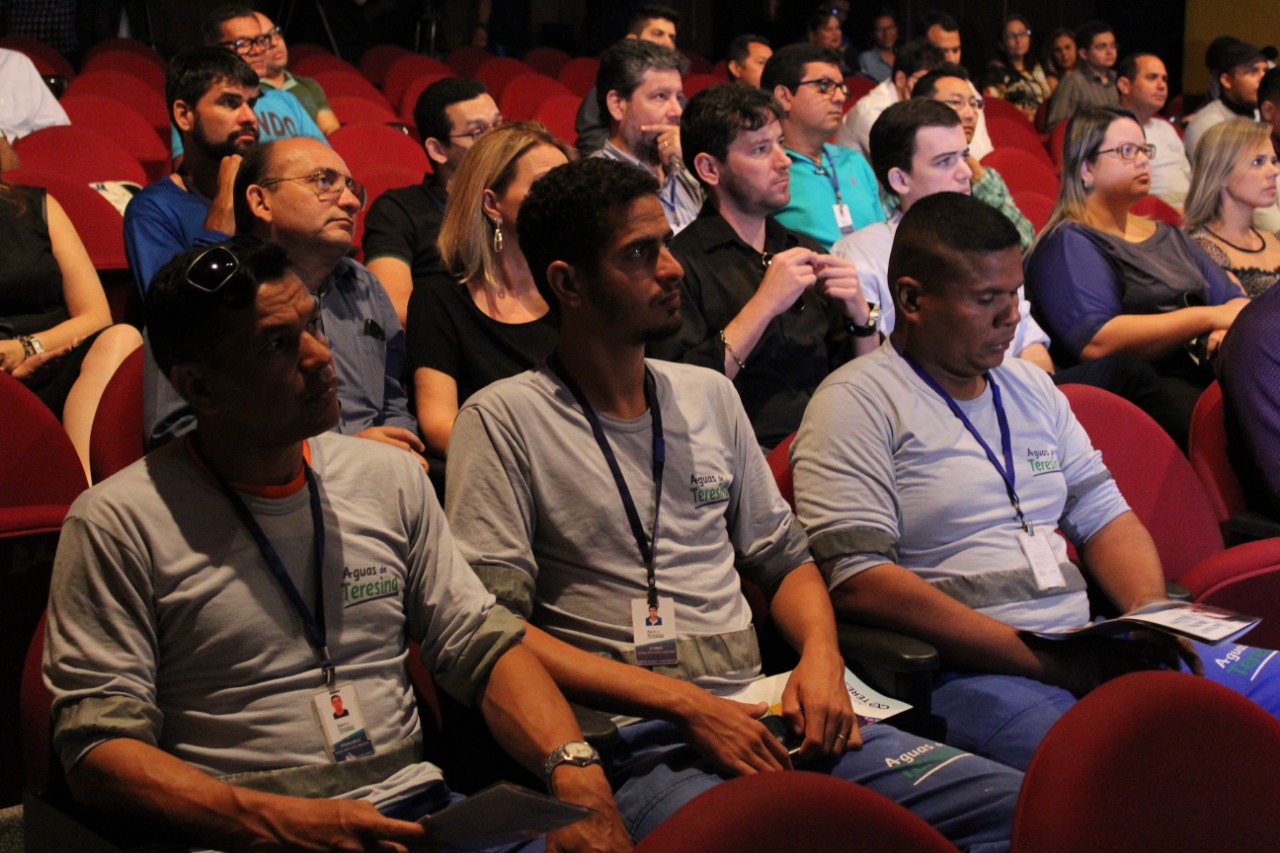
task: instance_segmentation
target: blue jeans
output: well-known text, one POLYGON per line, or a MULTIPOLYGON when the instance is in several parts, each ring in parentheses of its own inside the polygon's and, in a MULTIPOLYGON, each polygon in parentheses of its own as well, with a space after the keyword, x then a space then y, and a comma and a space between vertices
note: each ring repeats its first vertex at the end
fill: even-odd
MULTIPOLYGON (((863 747, 834 760, 811 762, 802 769, 824 772, 861 784, 899 803, 935 827, 958 847, 983 853, 1008 851, 1011 822, 1022 773, 940 743, 911 736, 883 723, 862 728, 863 747)), ((622 728, 623 744, 611 764, 613 778, 625 778, 614 795, 626 828, 637 841, 698 794, 726 779, 710 768, 684 740, 675 726, 661 721, 647 721, 622 728)))
MULTIPOLYGON (((947 720, 947 744, 979 754, 1006 765, 1024 770, 1047 731, 1077 700, 1064 689, 1017 676, 951 673, 941 679, 933 694, 933 712, 947 720)), ((1238 644, 1206 645, 1194 643, 1203 663, 1206 677, 1250 698, 1273 715, 1280 717, 1280 653, 1238 644)))

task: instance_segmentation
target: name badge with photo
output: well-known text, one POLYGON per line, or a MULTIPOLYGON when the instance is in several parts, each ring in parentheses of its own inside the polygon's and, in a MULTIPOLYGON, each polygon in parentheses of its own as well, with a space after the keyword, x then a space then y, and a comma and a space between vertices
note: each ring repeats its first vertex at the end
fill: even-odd
POLYGON ((339 762, 374 754, 374 748, 367 734, 364 713, 354 684, 338 684, 314 694, 312 702, 315 715, 320 727, 323 741, 332 760, 339 762))
POLYGON ((631 599, 631 608, 635 651, 638 664, 642 666, 673 666, 678 663, 677 636, 674 601, 667 597, 658 597, 656 607, 651 607, 646 598, 631 599))

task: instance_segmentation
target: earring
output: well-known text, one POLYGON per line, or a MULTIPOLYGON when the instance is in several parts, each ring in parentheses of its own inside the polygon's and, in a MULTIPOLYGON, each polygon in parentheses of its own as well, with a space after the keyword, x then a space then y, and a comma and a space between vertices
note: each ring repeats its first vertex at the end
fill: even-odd
POLYGON ((499 215, 494 221, 493 250, 495 254, 501 254, 503 248, 504 240, 501 228, 502 220, 499 215))
POLYGON ((1085 192, 1091 192, 1094 188, 1094 183, 1084 178, 1082 181, 1082 185, 1085 192))

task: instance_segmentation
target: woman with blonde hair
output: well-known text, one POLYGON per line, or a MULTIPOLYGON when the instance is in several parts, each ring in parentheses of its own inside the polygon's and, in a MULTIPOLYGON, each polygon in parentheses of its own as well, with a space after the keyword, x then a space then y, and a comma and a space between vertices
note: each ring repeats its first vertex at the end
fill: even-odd
POLYGON ((451 186, 438 241, 447 274, 427 280, 415 288, 409 302, 407 332, 418 420, 430 459, 443 460, 458 407, 473 393, 491 382, 526 370, 550 353, 558 337, 557 323, 537 289, 516 236, 515 225, 520 206, 533 183, 556 166, 567 163, 572 151, 539 124, 523 122, 497 127, 478 140, 468 152, 451 186))
POLYGON ((1146 141, 1141 125, 1131 112, 1113 106, 1079 109, 1066 129, 1060 193, 1053 214, 1025 261, 1026 287, 1040 323, 1052 337, 1055 362, 1063 366, 1120 352, 1150 361, 1168 392, 1176 398, 1188 422, 1199 392, 1214 378, 1208 363, 1239 310, 1248 302, 1238 285, 1178 228, 1133 214, 1130 209, 1149 194, 1152 147, 1146 141))
POLYGON ((1227 270, 1250 297, 1256 297, 1280 280, 1280 238, 1252 226, 1254 209, 1275 205, 1280 164, 1272 145, 1269 126, 1246 118, 1233 118, 1210 128, 1195 149, 1192 179, 1184 213, 1184 227, 1215 263, 1227 270))

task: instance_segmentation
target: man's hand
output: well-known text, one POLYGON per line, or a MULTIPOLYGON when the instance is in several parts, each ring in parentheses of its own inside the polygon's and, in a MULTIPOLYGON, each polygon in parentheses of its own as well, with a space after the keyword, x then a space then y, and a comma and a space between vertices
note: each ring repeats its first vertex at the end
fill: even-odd
POLYGON ((804 654, 789 678, 783 693, 783 714, 796 733, 805 735, 797 758, 802 762, 820 757, 841 756, 846 749, 861 747, 861 740, 858 723, 844 679, 844 663, 840 657, 825 651, 804 654))
POLYGON ((818 255, 813 258, 812 266, 817 277, 818 286, 825 295, 839 303, 845 315, 856 325, 865 326, 869 321, 870 309, 863 293, 855 264, 851 260, 829 255, 818 255))
POLYGON ((1190 644, 1157 632, 1135 632, 1133 639, 1082 637, 1062 642, 1048 641, 1034 643, 1030 648, 1044 666, 1039 680, 1064 688, 1078 696, 1082 696, 1109 680, 1128 673, 1146 670, 1177 669, 1180 660, 1185 660, 1193 672, 1203 675, 1203 668, 1196 653, 1190 644))
POLYGON ((571 765, 562 765, 553 772, 553 788, 557 798, 594 809, 597 814, 547 834, 547 853, 621 853, 632 849, 632 842, 621 820, 602 769, 598 766, 578 767, 571 765))
POLYGON ((217 181, 217 189, 212 201, 204 223, 204 228, 234 234, 236 230, 234 216, 234 185, 242 160, 241 155, 234 154, 223 157, 220 163, 217 181))
POLYGON ((770 317, 776 316, 788 309, 798 300, 805 289, 815 284, 818 279, 813 262, 819 256, 807 248, 797 247, 774 255, 753 300, 762 300, 770 317))
POLYGON ((682 163, 682 154, 679 125, 655 124, 642 126, 641 131, 647 133, 654 132, 658 133, 654 143, 660 161, 664 169, 669 169, 673 159, 682 163))
POLYGON ((425 448, 424 443, 416 433, 403 427, 387 426, 377 426, 368 428, 356 434, 356 437, 368 439, 391 445, 412 453, 425 472, 428 468, 428 462, 421 454, 425 448))
POLYGON ((759 721, 768 709, 767 703, 748 704, 720 698, 702 690, 701 696, 690 696, 690 707, 681 712, 678 724, 687 741, 718 771, 729 776, 747 775, 759 772, 792 769, 786 747, 759 721))
POLYGON ((273 797, 269 807, 258 811, 249 821, 257 837, 252 845, 255 850, 276 849, 294 851, 391 851, 395 853, 434 849, 429 846, 431 832, 421 824, 389 818, 379 813, 373 805, 365 801, 273 797))

